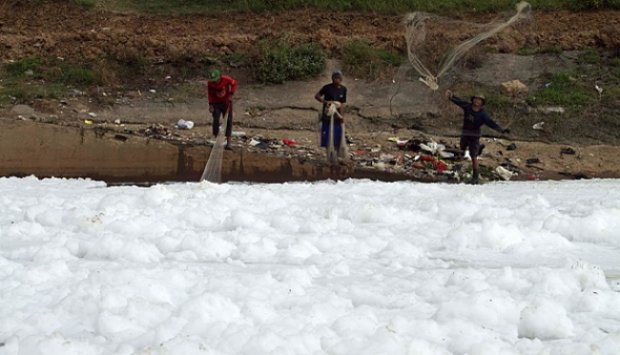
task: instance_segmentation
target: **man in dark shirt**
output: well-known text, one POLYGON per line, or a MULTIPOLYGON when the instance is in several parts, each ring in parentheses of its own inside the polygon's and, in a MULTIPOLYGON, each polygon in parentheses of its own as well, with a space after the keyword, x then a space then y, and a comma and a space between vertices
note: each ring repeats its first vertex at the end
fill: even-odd
POLYGON ((315 95, 315 99, 323 104, 323 107, 321 117, 321 147, 327 147, 328 145, 330 118, 327 114, 328 105, 334 102, 340 103, 338 110, 339 115, 334 116, 334 133, 333 142, 335 147, 339 148, 341 143, 344 106, 347 100, 347 88, 342 85, 343 75, 341 71, 334 71, 332 74, 332 83, 323 86, 319 92, 315 95))
POLYGON ((510 133, 509 129, 504 129, 492 120, 484 109, 485 101, 485 97, 482 95, 473 96, 469 102, 456 97, 449 89, 446 93, 447 98, 455 104, 463 109, 464 113, 464 118, 462 132, 460 142, 460 148, 463 152, 468 148, 472 161, 473 171, 472 184, 479 184, 479 164, 477 158, 480 152, 480 144, 481 128, 484 124, 501 133, 510 133))

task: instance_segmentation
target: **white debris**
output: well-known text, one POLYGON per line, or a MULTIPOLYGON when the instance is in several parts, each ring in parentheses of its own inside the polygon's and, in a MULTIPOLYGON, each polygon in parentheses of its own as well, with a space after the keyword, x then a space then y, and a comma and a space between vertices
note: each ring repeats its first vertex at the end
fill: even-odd
POLYGON ((511 179, 511 178, 516 174, 511 171, 501 166, 497 166, 495 170, 495 171, 503 180, 507 181, 511 179))
POLYGON ((194 126, 194 122, 189 120, 179 119, 176 125, 177 128, 182 129, 192 129, 194 126))

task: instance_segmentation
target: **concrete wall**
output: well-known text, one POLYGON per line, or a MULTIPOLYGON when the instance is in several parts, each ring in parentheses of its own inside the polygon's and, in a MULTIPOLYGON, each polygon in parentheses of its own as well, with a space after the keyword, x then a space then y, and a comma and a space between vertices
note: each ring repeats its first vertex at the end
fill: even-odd
MULTIPOLYGON (((36 123, 28 121, 0 121, 0 176, 21 176, 34 175, 40 177, 85 177, 112 182, 198 181, 205 166, 210 149, 205 146, 194 146, 135 136, 106 132, 89 127, 85 128, 36 123)), ((345 166, 330 166, 325 164, 271 156, 240 150, 232 152, 226 151, 222 170, 223 180, 228 181, 280 182, 289 181, 312 181, 326 179, 343 179, 354 175, 353 169, 345 166)))

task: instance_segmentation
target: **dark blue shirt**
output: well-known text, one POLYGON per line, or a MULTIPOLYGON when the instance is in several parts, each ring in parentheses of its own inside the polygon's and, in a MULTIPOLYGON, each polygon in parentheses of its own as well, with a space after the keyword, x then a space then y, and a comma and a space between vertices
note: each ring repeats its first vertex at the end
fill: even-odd
POLYGON ((319 95, 323 97, 326 101, 335 101, 343 103, 346 103, 347 99, 347 88, 341 85, 337 86, 332 83, 323 86, 319 92, 319 95))
POLYGON ((462 135, 481 137, 481 128, 484 124, 500 133, 503 128, 493 121, 483 108, 478 111, 474 111, 472 108, 472 103, 461 99, 455 96, 451 97, 452 102, 462 108, 464 112, 464 118, 462 130, 462 135))

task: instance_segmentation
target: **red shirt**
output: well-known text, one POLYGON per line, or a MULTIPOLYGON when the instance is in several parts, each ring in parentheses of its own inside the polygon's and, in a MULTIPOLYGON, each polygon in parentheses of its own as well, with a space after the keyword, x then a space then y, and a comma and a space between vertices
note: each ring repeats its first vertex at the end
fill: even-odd
POLYGON ((217 103, 229 103, 231 95, 235 93, 238 85, 237 81, 230 77, 223 74, 218 82, 208 82, 208 100, 210 104, 217 103))

